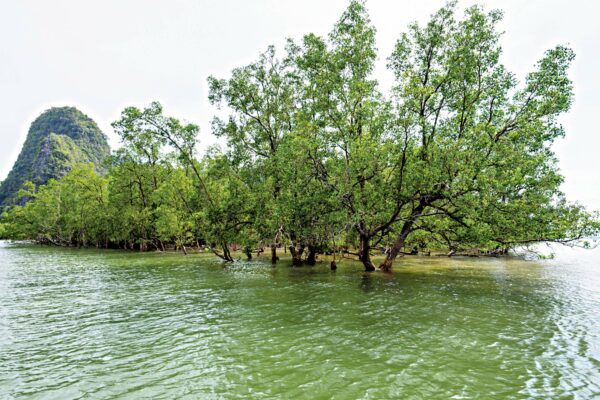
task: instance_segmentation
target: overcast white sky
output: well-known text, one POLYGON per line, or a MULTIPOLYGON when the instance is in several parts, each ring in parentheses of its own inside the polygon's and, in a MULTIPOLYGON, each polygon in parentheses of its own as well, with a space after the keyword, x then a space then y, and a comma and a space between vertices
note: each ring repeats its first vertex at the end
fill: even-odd
MULTIPOLYGON (((94 119, 108 136, 113 149, 119 144, 110 126, 125 106, 134 105, 141 107, 153 100, 159 100, 169 114, 201 125, 201 146, 213 143, 209 123, 216 111, 208 102, 206 79, 210 74, 226 78, 231 69, 251 61, 271 43, 281 49, 286 37, 299 38, 306 33, 326 34, 346 7, 347 0, 96 0, 0 0, 0 179, 4 179, 12 166, 25 139, 29 125, 36 116, 51 106, 74 105, 94 119)), ((478 3, 505 10, 503 30, 504 63, 522 79, 545 50, 557 44, 568 44, 575 49, 577 56, 572 72, 576 97, 573 109, 563 120, 568 135, 555 146, 566 181, 563 187, 570 199, 579 201, 591 208, 600 209, 600 136, 596 131, 600 114, 600 25, 596 22, 600 11, 600 2, 582 0, 487 0, 478 3)), ((367 5, 376 28, 380 59, 376 74, 385 89, 391 84, 391 75, 385 68, 385 62, 398 36, 411 21, 426 21, 429 15, 444 4, 444 0, 368 0, 367 5)), ((476 1, 460 1, 461 6, 473 5, 476 1)))

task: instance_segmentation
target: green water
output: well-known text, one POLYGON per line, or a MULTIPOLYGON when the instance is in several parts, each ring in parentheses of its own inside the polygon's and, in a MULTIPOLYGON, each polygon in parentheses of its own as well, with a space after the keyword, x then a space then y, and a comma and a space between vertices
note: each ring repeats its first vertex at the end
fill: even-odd
POLYGON ((324 263, 315 267, 290 268, 285 262, 275 267, 262 262, 223 264, 208 256, 60 249, 0 243, 0 398, 65 399, 152 398, 251 399, 276 398, 333 399, 564 399, 600 398, 600 277, 599 252, 564 251, 554 261, 528 262, 516 259, 486 259, 406 258, 397 265, 394 274, 362 274, 360 264, 345 263, 334 273, 324 263))

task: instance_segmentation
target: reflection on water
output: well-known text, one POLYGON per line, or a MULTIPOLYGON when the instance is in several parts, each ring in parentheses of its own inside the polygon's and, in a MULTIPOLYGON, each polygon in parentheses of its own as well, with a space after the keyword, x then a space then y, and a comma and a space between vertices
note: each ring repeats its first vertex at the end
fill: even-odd
POLYGON ((562 250, 554 261, 534 262, 511 258, 485 259, 406 258, 399 262, 393 274, 363 273, 360 265, 345 262, 333 273, 325 262, 314 267, 292 268, 281 262, 277 267, 257 262, 224 265, 210 257, 58 249, 0 243, 0 398, 274 398, 341 399, 430 398, 567 399, 600 397, 600 251, 562 250))

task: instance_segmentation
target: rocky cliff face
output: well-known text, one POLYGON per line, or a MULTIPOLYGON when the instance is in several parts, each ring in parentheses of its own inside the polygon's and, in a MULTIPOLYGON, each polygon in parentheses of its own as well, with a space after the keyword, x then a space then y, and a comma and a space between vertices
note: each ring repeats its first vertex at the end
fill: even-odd
POLYGON ((31 125, 25 142, 16 162, 5 180, 0 186, 0 206, 9 205, 17 201, 16 194, 26 181, 31 180, 37 185, 44 184, 51 178, 59 178, 65 175, 71 168, 74 163, 85 162, 93 162, 99 172, 103 170, 102 162, 111 154, 106 137, 101 131, 93 120, 74 107, 61 107, 50 109, 41 114, 31 125))

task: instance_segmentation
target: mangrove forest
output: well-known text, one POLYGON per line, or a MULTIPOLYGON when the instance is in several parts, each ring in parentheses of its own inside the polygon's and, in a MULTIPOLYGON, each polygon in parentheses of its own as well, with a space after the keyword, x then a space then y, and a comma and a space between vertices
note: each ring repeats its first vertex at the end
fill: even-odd
POLYGON ((284 49, 268 48, 251 63, 238 67, 225 77, 209 76, 209 101, 225 113, 212 121, 212 133, 223 143, 199 154, 199 126, 166 115, 157 101, 142 109, 128 106, 112 125, 123 145, 109 155, 96 125, 74 109, 62 108, 58 128, 47 129, 47 137, 37 137, 31 154, 19 164, 20 172, 1 186, 3 207, 0 229, 1 238, 32 240, 53 245, 127 249, 140 251, 201 248, 229 262, 264 252, 275 263, 283 250, 290 255, 293 265, 314 265, 320 254, 342 254, 359 259, 366 271, 390 270, 399 255, 421 253, 501 255, 518 246, 540 242, 581 243, 600 231, 598 215, 566 199, 559 186, 563 182, 551 144, 565 134, 559 119, 573 104, 573 88, 568 69, 575 56, 571 48, 560 45, 547 50, 525 77, 517 77, 503 65, 498 26, 503 12, 473 6, 460 13, 452 1, 431 16, 427 24, 412 24, 398 37, 393 54, 378 54, 374 29, 363 1, 353 0, 326 37, 308 33, 300 41, 288 40, 284 49), (377 57, 385 57, 395 80, 392 90, 383 90, 372 74, 377 57), (53 156, 60 166, 49 172, 37 167, 53 156), (71 130, 67 137, 59 128, 85 122, 71 130), (87 131, 92 139, 77 147, 87 131), (5 195, 9 184, 12 196, 5 195))

